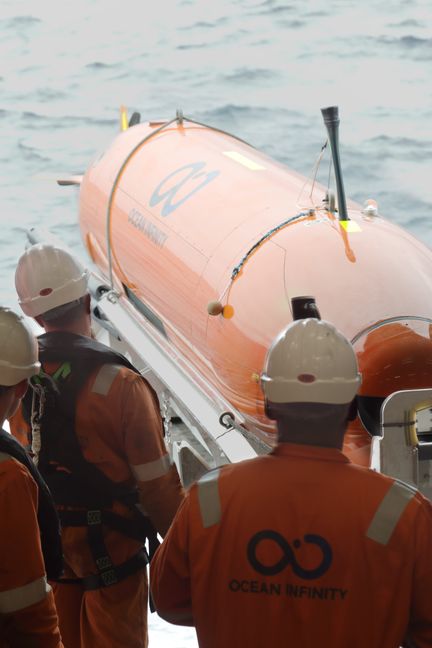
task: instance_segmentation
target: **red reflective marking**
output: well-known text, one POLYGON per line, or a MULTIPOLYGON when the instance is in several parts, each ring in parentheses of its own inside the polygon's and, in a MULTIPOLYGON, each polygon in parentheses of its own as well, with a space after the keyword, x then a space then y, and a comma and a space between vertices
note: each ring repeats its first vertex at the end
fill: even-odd
POLYGON ((304 373, 297 376, 297 378, 300 382, 307 383, 311 383, 315 381, 317 377, 312 374, 310 374, 304 373))
POLYGON ((53 291, 53 289, 51 288, 45 288, 41 290, 40 289, 39 295, 42 296, 46 296, 52 293, 53 291))

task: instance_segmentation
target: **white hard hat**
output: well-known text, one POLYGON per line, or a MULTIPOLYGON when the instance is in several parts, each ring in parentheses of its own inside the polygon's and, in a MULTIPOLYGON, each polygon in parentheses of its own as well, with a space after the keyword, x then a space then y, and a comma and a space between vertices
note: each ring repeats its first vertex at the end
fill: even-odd
POLYGON ((8 308, 0 307, 0 386, 10 386, 18 384, 21 381, 38 373, 41 365, 38 361, 38 348, 36 339, 29 325, 22 316, 18 315, 8 308))
POLYGON ((349 341, 331 324, 325 321, 311 318, 293 321, 276 339, 268 351, 264 371, 261 377, 261 384, 266 400, 275 403, 314 403, 343 404, 351 402, 356 393, 361 381, 355 353, 349 341))
POLYGON ((19 259, 15 275, 15 283, 20 305, 25 314, 35 317, 50 310, 78 299, 87 292, 88 272, 74 256, 64 249, 55 245, 37 244, 27 249, 19 259))

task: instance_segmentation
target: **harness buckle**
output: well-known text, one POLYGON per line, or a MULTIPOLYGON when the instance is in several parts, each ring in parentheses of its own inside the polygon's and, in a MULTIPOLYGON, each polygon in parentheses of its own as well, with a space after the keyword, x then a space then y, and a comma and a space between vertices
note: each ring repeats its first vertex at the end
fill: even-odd
POLYGON ((104 557, 96 558, 95 562, 99 570, 101 571, 113 566, 112 562, 109 556, 102 556, 104 557))
POLYGON ((102 522, 102 515, 100 510, 88 510, 87 513, 87 525, 89 526, 96 525, 100 525, 102 522))
POLYGON ((100 573, 100 577, 104 585, 105 586, 109 586, 117 583, 118 579, 116 573, 114 569, 113 569, 100 573))

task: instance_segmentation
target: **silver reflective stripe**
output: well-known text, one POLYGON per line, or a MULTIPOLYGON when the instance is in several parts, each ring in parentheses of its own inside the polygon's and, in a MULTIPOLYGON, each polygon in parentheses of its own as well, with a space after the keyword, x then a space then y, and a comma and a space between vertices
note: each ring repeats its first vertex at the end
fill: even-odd
POLYGON ((204 475, 198 482, 198 496, 203 527, 207 528, 213 525, 218 524, 221 518, 221 508, 218 485, 218 482, 220 471, 219 469, 215 469, 204 475))
POLYGON ((97 375, 92 388, 92 392, 105 396, 107 395, 115 378, 120 370, 120 366, 116 365, 106 364, 102 366, 97 375))
POLYGON ((11 459, 11 456, 5 453, 0 452, 0 463, 8 460, 11 459))
POLYGON ((381 544, 386 545, 390 539, 393 532, 406 507, 415 495, 417 491, 411 487, 400 482, 395 481, 384 497, 367 531, 367 537, 381 544))
POLYGON ((19 611, 43 600, 51 590, 51 588, 48 584, 45 576, 44 576, 24 586, 9 590, 0 592, 0 614, 10 614, 19 611))
POLYGON ((143 464, 130 466, 135 477, 139 481, 149 481, 163 476, 169 472, 171 465, 171 461, 170 456, 167 454, 156 460, 143 464))

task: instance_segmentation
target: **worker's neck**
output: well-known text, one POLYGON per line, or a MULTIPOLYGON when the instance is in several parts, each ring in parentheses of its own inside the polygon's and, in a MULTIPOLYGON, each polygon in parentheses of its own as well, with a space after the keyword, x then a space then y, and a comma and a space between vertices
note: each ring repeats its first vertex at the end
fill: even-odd
POLYGON ((267 402, 268 411, 271 417, 277 422, 278 442, 342 449, 344 436, 350 415, 351 403, 341 404, 311 403, 307 402, 279 404, 277 403, 267 402))
POLYGON ((59 327, 54 324, 49 324, 51 323, 43 321, 43 327, 46 333, 57 332, 61 332, 70 333, 87 337, 91 337, 91 322, 84 318, 75 320, 69 324, 59 327))
POLYGON ((332 429, 322 426, 319 430, 304 424, 300 429, 278 424, 278 442, 329 448, 342 449, 345 429, 332 429))
POLYGON ((341 449, 342 448, 347 422, 346 418, 335 417, 329 418, 324 417, 321 419, 303 419, 285 418, 277 421, 278 435, 278 441, 281 443, 289 443, 341 449))

